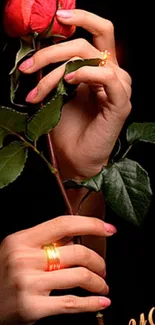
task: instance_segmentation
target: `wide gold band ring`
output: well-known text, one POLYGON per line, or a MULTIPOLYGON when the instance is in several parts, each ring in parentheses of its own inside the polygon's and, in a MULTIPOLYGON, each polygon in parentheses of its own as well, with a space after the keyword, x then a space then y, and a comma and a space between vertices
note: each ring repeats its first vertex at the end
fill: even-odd
POLYGON ((106 50, 102 52, 101 53, 102 59, 101 57, 102 61, 100 62, 100 66, 104 66, 106 64, 107 60, 110 55, 110 52, 107 50, 106 50))
POLYGON ((43 248, 45 251, 47 259, 47 266, 46 270, 49 271, 59 270, 60 268, 60 258, 58 249, 57 249, 55 244, 49 244, 51 245, 47 245, 43 246, 43 248))

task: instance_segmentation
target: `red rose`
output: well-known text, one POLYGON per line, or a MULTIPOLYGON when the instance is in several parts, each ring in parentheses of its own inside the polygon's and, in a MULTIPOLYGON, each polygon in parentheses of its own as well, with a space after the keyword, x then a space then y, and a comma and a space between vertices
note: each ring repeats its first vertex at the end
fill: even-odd
POLYGON ((75 9, 75 0, 8 0, 5 7, 4 12, 4 27, 7 34, 12 37, 20 37, 35 33, 36 32, 39 34, 45 31, 51 24, 51 34, 57 34, 65 36, 66 38, 72 35, 76 28, 73 26, 62 25, 56 18, 55 16, 57 8, 60 9, 75 9), (53 23, 51 23, 53 19, 53 23))

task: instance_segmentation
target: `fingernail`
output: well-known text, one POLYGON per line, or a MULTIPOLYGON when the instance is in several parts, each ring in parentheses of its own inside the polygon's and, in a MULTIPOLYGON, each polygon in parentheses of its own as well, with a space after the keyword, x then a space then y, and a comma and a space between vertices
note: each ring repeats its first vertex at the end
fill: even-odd
POLYGON ((34 58, 30 58, 28 59, 21 64, 18 69, 21 71, 24 71, 28 69, 33 66, 33 62, 34 64, 33 59, 34 58))
POLYGON ((117 231, 117 229, 115 228, 116 227, 108 223, 104 223, 104 227, 106 231, 110 234, 115 234, 117 231))
POLYGON ((112 301, 108 298, 102 297, 104 298, 99 298, 99 302, 101 306, 102 307, 106 307, 110 306, 111 302, 112 301))
POLYGON ((27 95, 26 100, 27 102, 31 102, 37 95, 38 94, 38 90, 37 87, 35 88, 27 95))
POLYGON ((67 81, 70 81, 74 79, 75 75, 75 72, 72 72, 68 74, 63 78, 67 81))
POLYGON ((73 14, 72 10, 57 10, 56 15, 61 18, 70 18, 74 15, 73 14))

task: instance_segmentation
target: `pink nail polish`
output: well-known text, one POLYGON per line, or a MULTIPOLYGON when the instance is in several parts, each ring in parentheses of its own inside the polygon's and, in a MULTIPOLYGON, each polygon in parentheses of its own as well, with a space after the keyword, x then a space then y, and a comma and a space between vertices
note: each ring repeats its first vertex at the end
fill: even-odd
POLYGON ((30 58, 28 59, 22 63, 19 67, 20 72, 21 71, 24 71, 28 69, 33 66, 33 62, 34 64, 33 59, 34 58, 30 58))
POLYGON ((99 302, 102 308, 105 307, 105 308, 109 306, 110 306, 111 302, 112 301, 108 298, 102 297, 104 298, 99 298, 99 302))
POLYGON ((73 14, 72 10, 57 10, 56 15, 61 18, 70 18, 74 15, 73 14))
POLYGON ((35 88, 27 95, 26 100, 27 102, 31 102, 34 98, 35 100, 36 95, 37 97, 38 91, 37 87, 35 88))
POLYGON ((105 222, 104 225, 105 230, 110 234, 115 234, 117 231, 117 229, 115 228, 116 227, 110 224, 105 222))
POLYGON ((73 79, 75 75, 75 72, 72 72, 68 74, 64 77, 66 81, 69 81, 73 79))

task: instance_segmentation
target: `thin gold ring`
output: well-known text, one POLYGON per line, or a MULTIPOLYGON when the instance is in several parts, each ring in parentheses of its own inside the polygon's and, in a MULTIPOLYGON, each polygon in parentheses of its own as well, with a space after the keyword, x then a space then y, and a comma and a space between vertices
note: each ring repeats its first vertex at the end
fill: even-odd
POLYGON ((58 249, 56 248, 56 244, 51 244, 43 246, 43 248, 45 251, 47 259, 47 266, 46 270, 49 271, 59 270, 60 268, 60 257, 58 249))
POLYGON ((107 60, 110 55, 110 52, 107 50, 106 50, 102 52, 101 53, 102 59, 101 57, 102 60, 99 65, 102 66, 104 66, 106 64, 107 60))

